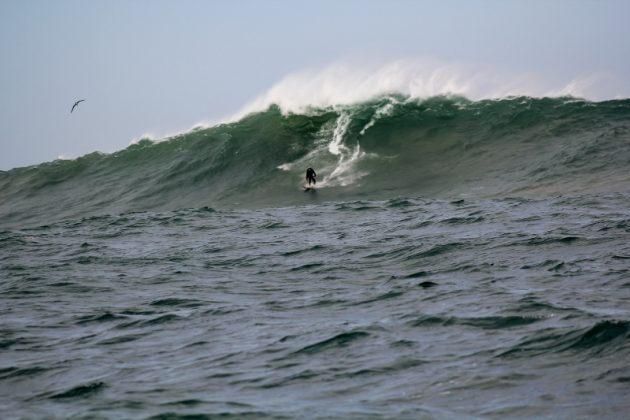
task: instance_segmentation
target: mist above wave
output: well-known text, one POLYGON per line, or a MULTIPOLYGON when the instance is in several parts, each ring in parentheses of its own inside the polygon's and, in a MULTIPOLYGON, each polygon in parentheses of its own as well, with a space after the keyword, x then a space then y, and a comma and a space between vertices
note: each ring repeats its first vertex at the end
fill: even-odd
POLYGON ((599 73, 576 77, 556 85, 544 81, 542 77, 524 72, 507 72, 490 69, 484 66, 457 62, 446 62, 433 59, 401 59, 378 65, 358 64, 339 62, 317 69, 306 69, 289 74, 246 105, 229 120, 237 120, 250 113, 262 111, 275 104, 286 113, 304 113, 313 108, 323 108, 364 102, 382 95, 395 93, 417 99, 424 99, 437 96, 463 96, 472 100, 495 99, 518 96, 539 97, 563 97, 570 96, 594 100, 619 98, 623 95, 612 87, 614 80, 611 74, 599 73))

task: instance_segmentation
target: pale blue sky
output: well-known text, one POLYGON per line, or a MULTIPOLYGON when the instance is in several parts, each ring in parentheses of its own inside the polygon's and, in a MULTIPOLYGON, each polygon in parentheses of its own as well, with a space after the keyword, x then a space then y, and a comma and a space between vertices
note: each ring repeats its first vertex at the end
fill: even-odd
POLYGON ((199 1, 119 0, 97 1, 69 0, 0 0, 0 170, 52 160, 59 156, 74 157, 96 150, 110 152, 126 147, 131 140, 149 132, 159 136, 184 130, 201 121, 216 121, 233 114, 289 74, 305 69, 317 69, 341 61, 386 63, 393 60, 430 57, 447 62, 470 62, 503 73, 528 74, 559 90, 575 78, 606 77, 597 98, 630 96, 630 0, 499 0, 371 1, 365 0, 277 1, 199 1), (87 98, 71 116, 69 111, 74 99, 87 98))

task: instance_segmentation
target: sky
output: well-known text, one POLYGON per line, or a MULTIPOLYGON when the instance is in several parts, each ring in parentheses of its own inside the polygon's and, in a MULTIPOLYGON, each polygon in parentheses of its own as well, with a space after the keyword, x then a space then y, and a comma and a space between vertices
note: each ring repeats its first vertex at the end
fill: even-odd
POLYGON ((75 158, 94 151, 112 153, 147 135, 157 139, 186 130, 200 123, 212 125, 274 102, 331 104, 337 101, 359 100, 386 88, 421 95, 460 93, 477 98, 495 94, 572 95, 598 100, 630 98, 630 0, 324 0, 310 1, 268 0, 89 0, 0 0, 0 171, 62 158, 75 158), (70 109, 75 100, 86 98, 71 115, 70 109))

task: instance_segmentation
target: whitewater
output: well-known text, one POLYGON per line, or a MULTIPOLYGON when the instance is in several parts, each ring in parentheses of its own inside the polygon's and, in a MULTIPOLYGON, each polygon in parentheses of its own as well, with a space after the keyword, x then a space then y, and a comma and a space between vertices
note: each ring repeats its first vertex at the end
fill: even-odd
MULTIPOLYGON (((383 82, 381 91, 342 102, 325 90, 311 101, 283 102, 293 78, 250 105, 242 115, 225 123, 195 129, 160 141, 143 139, 114 154, 99 153, 0 172, 0 354, 0 413, 3 418, 244 418, 622 418, 628 411, 630 340, 630 99, 594 101, 570 96, 503 96, 488 98, 426 90, 435 80, 427 79, 420 96, 383 82), (304 171, 311 165, 318 173, 318 189, 303 193, 304 171)), ((457 79, 436 81, 457 91, 457 79)))

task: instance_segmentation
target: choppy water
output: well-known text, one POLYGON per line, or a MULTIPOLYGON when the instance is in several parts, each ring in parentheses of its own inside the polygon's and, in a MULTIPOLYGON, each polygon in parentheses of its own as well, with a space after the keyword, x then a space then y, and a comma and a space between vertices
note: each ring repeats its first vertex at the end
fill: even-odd
POLYGON ((511 198, 450 200, 411 198, 326 202, 324 190, 308 196, 311 204, 264 209, 216 210, 205 208, 84 217, 30 227, 12 227, 0 232, 0 334, 0 411, 3 418, 82 417, 131 418, 230 415, 237 417, 450 418, 473 417, 624 418, 630 410, 630 195, 620 193, 534 199, 511 198))

